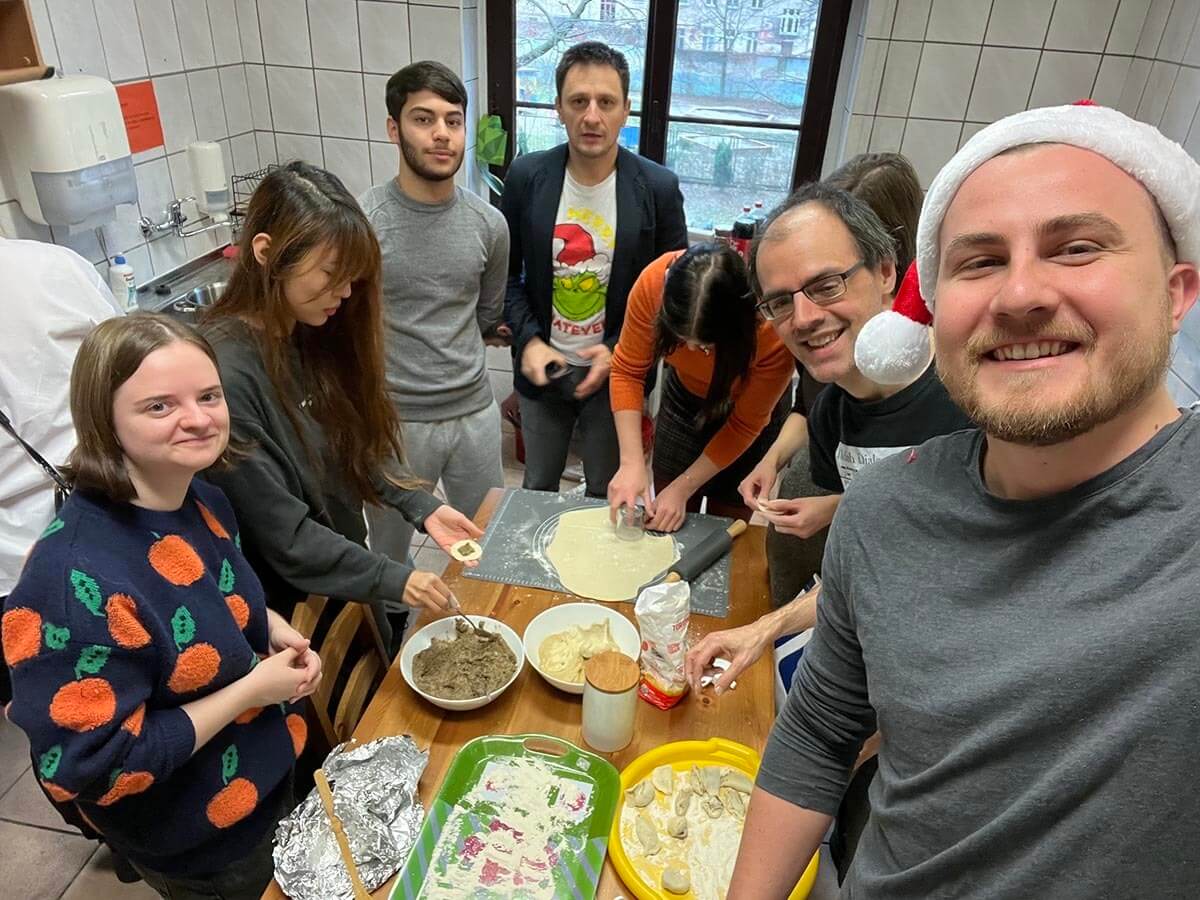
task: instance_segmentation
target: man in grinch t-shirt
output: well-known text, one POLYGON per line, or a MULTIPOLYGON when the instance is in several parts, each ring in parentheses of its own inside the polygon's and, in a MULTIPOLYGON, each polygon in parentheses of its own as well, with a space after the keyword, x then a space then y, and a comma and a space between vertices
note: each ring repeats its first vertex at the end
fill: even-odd
POLYGON ((625 56, 598 42, 585 42, 567 50, 556 70, 556 108, 567 133, 567 144, 516 158, 508 171, 501 203, 512 236, 505 317, 513 333, 514 385, 519 397, 522 433, 526 454, 524 488, 557 491, 573 430, 579 424, 587 494, 602 497, 618 465, 618 448, 608 393, 609 360, 622 326, 627 294, 641 270, 665 251, 686 247, 687 234, 677 177, 667 169, 618 146, 617 139, 629 113, 629 71, 625 56))

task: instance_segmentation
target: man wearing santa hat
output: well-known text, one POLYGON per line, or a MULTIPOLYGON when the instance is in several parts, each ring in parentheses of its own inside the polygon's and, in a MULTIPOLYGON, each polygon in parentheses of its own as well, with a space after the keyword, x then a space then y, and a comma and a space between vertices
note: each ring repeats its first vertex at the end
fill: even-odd
MULTIPOLYGON (((1200 732, 1200 620, 1195 607, 1200 575, 1193 556, 1200 537, 1200 417, 1177 409, 1165 386, 1172 338, 1200 291, 1200 165, 1155 129, 1101 106, 1067 106, 1019 112, 980 131, 946 165, 926 194, 918 235, 919 287, 932 310, 937 366, 950 395, 983 430, 940 437, 863 470, 844 499, 829 537, 817 628, 764 754, 729 895, 733 899, 785 897, 828 828, 860 745, 877 727, 882 739, 867 825, 847 881, 854 898, 1200 897, 1200 809, 1193 792, 1195 735, 1200 732)), ((923 330, 894 313, 860 333, 855 355, 865 375, 898 377, 921 364, 923 330)))

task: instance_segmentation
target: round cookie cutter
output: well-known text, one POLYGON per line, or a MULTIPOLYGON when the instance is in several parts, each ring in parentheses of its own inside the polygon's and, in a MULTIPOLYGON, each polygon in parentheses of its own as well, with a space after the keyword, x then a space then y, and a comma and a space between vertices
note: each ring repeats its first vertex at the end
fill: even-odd
POLYGON ((453 544, 449 549, 450 555, 456 560, 462 562, 474 561, 480 559, 482 555, 482 549, 479 543, 473 539, 464 539, 453 544))

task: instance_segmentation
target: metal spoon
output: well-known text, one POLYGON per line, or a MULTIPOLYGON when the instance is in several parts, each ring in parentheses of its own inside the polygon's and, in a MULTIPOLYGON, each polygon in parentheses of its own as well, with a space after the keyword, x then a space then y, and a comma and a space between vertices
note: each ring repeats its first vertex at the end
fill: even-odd
POLYGON ((492 641, 496 640, 497 635, 483 628, 475 623, 463 613, 456 597, 452 594, 450 600, 451 611, 463 622, 473 630, 477 637, 483 640, 492 641))

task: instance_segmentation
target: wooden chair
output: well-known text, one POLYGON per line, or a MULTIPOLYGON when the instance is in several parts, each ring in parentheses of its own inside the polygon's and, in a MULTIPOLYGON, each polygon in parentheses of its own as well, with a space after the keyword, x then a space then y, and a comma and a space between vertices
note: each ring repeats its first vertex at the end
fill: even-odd
POLYGON ((347 602, 340 609, 324 634, 318 637, 323 615, 332 612, 327 597, 312 595, 295 607, 291 623, 302 635, 312 640, 322 661, 323 679, 310 699, 311 718, 316 719, 324 739, 325 751, 350 738, 375 690, 382 681, 389 665, 383 642, 370 608, 357 602, 347 602))

